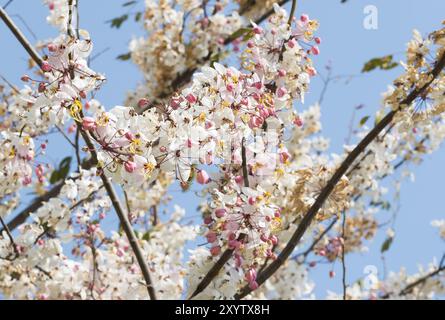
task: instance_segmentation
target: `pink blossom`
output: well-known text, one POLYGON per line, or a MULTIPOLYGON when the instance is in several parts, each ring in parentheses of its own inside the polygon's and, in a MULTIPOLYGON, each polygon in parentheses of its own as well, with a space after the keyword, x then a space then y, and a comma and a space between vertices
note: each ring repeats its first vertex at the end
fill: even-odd
POLYGON ((137 166, 135 162, 131 161, 126 161, 128 162, 125 162, 124 166, 125 170, 129 173, 133 173, 136 170, 137 166))
POLYGON ((208 183, 210 182, 210 178, 208 174, 205 170, 199 170, 197 174, 197 181, 198 183, 203 185, 208 183))
POLYGON ((88 131, 96 129, 97 126, 96 123, 95 119, 91 117, 84 117, 82 121, 82 127, 83 129, 88 131))

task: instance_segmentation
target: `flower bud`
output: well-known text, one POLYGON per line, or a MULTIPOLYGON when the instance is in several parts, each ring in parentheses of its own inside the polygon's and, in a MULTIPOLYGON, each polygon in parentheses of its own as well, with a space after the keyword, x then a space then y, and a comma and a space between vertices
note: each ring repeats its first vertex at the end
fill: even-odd
POLYGON ((90 117, 84 117, 82 121, 82 127, 83 129, 88 131, 93 130, 96 128, 96 123, 94 118, 90 117))
POLYGON ((50 72, 52 69, 51 65, 46 61, 43 61, 41 67, 41 69, 45 72, 50 72))
POLYGON ((219 246, 215 246, 211 248, 210 251, 211 255, 213 256, 217 256, 219 255, 221 251, 221 247, 219 246))
POLYGON ((125 162, 124 166, 125 170, 129 173, 133 173, 136 169, 136 167, 137 167, 135 162, 131 161, 126 161, 128 162, 125 162))
POLYGON ((216 217, 221 218, 225 216, 226 214, 226 210, 224 208, 220 208, 216 210, 215 213, 216 217))
POLYGON ((210 182, 210 178, 207 172, 203 170, 199 170, 197 174, 197 178, 196 178, 198 183, 203 185, 208 183, 210 182))

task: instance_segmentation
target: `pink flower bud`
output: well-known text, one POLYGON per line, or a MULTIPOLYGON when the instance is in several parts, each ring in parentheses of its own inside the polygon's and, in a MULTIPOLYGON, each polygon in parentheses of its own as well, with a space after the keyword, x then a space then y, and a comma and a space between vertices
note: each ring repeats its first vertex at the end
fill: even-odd
POLYGON ((320 51, 318 47, 317 46, 313 46, 311 49, 312 54, 317 55, 321 54, 320 53, 320 51))
POLYGON ((312 67, 308 67, 307 69, 307 73, 312 77, 316 75, 317 73, 316 69, 312 67))
POLYGON ((46 143, 41 143, 41 147, 42 149, 46 149, 47 146, 46 143))
POLYGON ((129 131, 125 133, 125 138, 129 140, 129 141, 133 141, 135 138, 134 134, 131 132, 129 131))
POLYGON ((271 235, 269 238, 269 239, 273 245, 277 245, 278 243, 278 239, 275 235, 271 235))
POLYGON ((215 232, 211 231, 208 234, 207 232, 206 238, 209 243, 213 243, 214 242, 217 240, 217 236, 215 232))
POLYGON ((82 121, 82 127, 83 129, 88 131, 90 130, 94 130, 96 127, 96 123, 94 118, 90 117, 84 117, 82 121))
POLYGON ((290 48, 294 48, 296 44, 296 41, 294 39, 290 39, 287 43, 289 47, 290 48))
POLYGON ((300 19, 302 22, 306 22, 309 21, 309 16, 306 14, 302 14, 304 15, 301 15, 300 19))
POLYGON ((316 262, 314 261, 313 261, 309 263, 309 267, 313 268, 314 267, 316 266, 316 262))
POLYGON ((129 173, 133 173, 136 169, 136 167, 137 167, 135 162, 131 161, 126 161, 128 162, 125 162, 124 166, 125 170, 129 173))
POLYGON ((217 256, 219 255, 221 251, 221 247, 219 246, 215 246, 211 248, 210 251, 211 255, 213 256, 217 256))
POLYGON ((241 242, 236 240, 230 240, 228 243, 229 248, 233 250, 236 250, 240 248, 241 244, 241 242))
POLYGON ((287 89, 283 87, 280 87, 277 91, 277 95, 280 99, 281 98, 287 94, 287 89))
POLYGON ((87 96, 86 92, 82 90, 82 91, 79 92, 79 95, 82 99, 86 99, 87 96))
POLYGON ((23 75, 21 78, 22 81, 24 82, 28 82, 30 79, 31 78, 27 75, 23 75))
POLYGON ((176 98, 174 98, 170 101, 170 105, 173 110, 177 110, 180 106, 180 101, 181 103, 180 99, 176 98))
POLYGON ((262 34, 263 30, 261 27, 257 26, 253 28, 253 32, 258 35, 262 34))
POLYGON ((252 268, 251 268, 246 272, 245 277, 245 278, 248 282, 252 282, 256 280, 257 274, 256 270, 252 268))
POLYGON ((251 49, 252 48, 255 46, 253 42, 252 41, 248 41, 247 43, 247 47, 251 49))
POLYGON ((281 77, 285 77, 287 73, 286 70, 282 69, 278 70, 278 76, 281 77))
POLYGON ((208 183, 210 182, 210 178, 208 174, 205 170, 199 170, 197 174, 197 181, 198 183, 203 185, 208 183))
POLYGON ((38 91, 39 93, 43 93, 46 89, 46 87, 45 83, 41 82, 40 84, 39 82, 38 91))
POLYGON ((262 82, 259 81, 252 84, 252 86, 258 90, 261 90, 262 86, 262 82))
POLYGON ((68 127, 67 132, 71 134, 71 133, 75 132, 77 127, 76 124, 72 124, 72 125, 68 127))
POLYGON ((47 46, 48 50, 51 52, 56 52, 57 50, 57 45, 53 43, 49 43, 47 46))
POLYGON ((242 184, 243 182, 243 177, 240 175, 239 175, 235 177, 235 182, 238 184, 242 184))
POLYGON ((28 176, 25 176, 22 181, 22 183, 25 187, 26 186, 32 183, 32 178, 28 176))
POLYGON ((282 152, 279 154, 280 158, 280 162, 282 163, 286 163, 290 158, 290 154, 287 152, 282 152))
POLYGON ((259 112, 261 117, 264 119, 265 119, 269 116, 269 112, 268 109, 264 108, 261 108, 259 112))
POLYGON ((335 277, 335 272, 331 270, 329 273, 329 277, 331 278, 335 277))
POLYGON ((142 109, 147 107, 149 104, 149 103, 148 99, 143 98, 139 100, 138 103, 138 107, 142 109))
POLYGON ((293 123, 299 127, 302 127, 303 126, 303 122, 301 118, 300 117, 296 117, 293 122, 293 123))
POLYGON ((315 37, 314 40, 317 44, 321 44, 321 38, 319 37, 315 37))
POLYGON ((254 116, 250 118, 249 123, 250 128, 256 128, 260 127, 263 123, 263 119, 260 117, 254 116))
POLYGON ((197 98, 191 93, 187 95, 186 98, 187 101, 192 104, 196 102, 197 100, 197 98))
POLYGON ((226 210, 224 208, 220 208, 216 210, 215 213, 216 217, 221 218, 225 216, 226 214, 226 210))
POLYGON ((211 224, 213 221, 213 220, 210 216, 206 216, 204 219, 204 223, 207 225, 211 224))
POLYGON ((51 65, 46 61, 43 61, 41 67, 41 69, 45 72, 50 72, 52 69, 51 65))
POLYGON ((230 92, 232 92, 234 90, 234 86, 233 85, 229 83, 229 84, 226 85, 226 90, 230 92))
POLYGON ((248 200, 249 205, 254 205, 256 203, 256 199, 253 197, 249 197, 248 200))
POLYGON ((263 233, 260 237, 261 241, 266 242, 268 242, 268 237, 264 234, 263 233))

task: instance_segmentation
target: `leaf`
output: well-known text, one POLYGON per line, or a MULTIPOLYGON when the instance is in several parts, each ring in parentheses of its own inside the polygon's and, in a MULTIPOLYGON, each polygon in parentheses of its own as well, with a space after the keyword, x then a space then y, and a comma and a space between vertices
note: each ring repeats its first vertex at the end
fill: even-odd
POLYGON ((389 55, 382 57, 378 58, 374 58, 370 60, 366 63, 365 64, 362 70, 362 73, 369 72, 374 70, 378 68, 382 70, 389 70, 394 68, 398 66, 397 62, 393 61, 393 55, 389 55))
POLYGON ((131 58, 131 54, 129 51, 128 53, 122 54, 116 57, 116 59, 120 60, 125 61, 129 60, 131 58))
POLYGON ((117 29, 121 27, 121 26, 128 18, 128 14, 125 14, 119 17, 113 18, 113 19, 109 21, 107 21, 111 23, 111 27, 113 28, 113 27, 117 28, 117 29))
POLYGON ((131 0, 133 1, 129 1, 123 4, 122 6, 124 7, 132 5, 136 3, 138 1, 134 0, 131 0))
POLYGON ((359 125, 360 123, 360 127, 361 127, 369 120, 370 116, 366 116, 361 119, 359 125))
POLYGON ((65 157, 60 163, 58 169, 53 171, 50 177, 50 183, 53 184, 57 183, 59 181, 63 180, 67 177, 70 170, 70 168, 72 157, 65 157))
POLYGON ((135 15, 135 22, 141 21, 140 20, 142 16, 142 12, 137 12, 135 15))
POLYGON ((241 37, 250 32, 252 32, 252 28, 241 28, 231 34, 228 39, 233 40, 234 40, 241 37))
POLYGON ((393 241, 394 238, 392 237, 388 237, 384 242, 381 247, 381 253, 383 253, 389 250, 390 246, 392 245, 393 241))

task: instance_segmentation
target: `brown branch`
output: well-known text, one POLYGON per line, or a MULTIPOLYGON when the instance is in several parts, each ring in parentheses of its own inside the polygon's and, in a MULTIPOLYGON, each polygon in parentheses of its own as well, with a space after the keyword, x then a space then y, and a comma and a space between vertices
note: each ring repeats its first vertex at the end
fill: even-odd
POLYGON ((347 211, 343 212, 342 231, 342 244, 341 242, 342 248, 342 254, 341 258, 342 266, 342 276, 343 296, 343 300, 346 300, 347 296, 347 292, 346 275, 346 271, 345 252, 345 243, 346 239, 345 239, 346 219, 346 212, 347 211))
MULTIPOLYGON (((438 267, 436 270, 431 272, 408 285, 399 292, 398 295, 402 296, 406 295, 410 293, 418 286, 425 283, 425 282, 434 277, 443 271, 445 271, 445 266, 444 262, 445 260, 445 256, 444 254, 438 267)), ((382 299, 388 299, 394 293, 388 293, 383 296, 382 295, 382 299)))
MULTIPOLYGON (((312 221, 331 193, 336 185, 354 162, 373 140, 377 138, 382 131, 391 123, 398 110, 393 110, 388 113, 363 139, 348 155, 328 182, 302 220, 286 246, 282 251, 275 261, 270 264, 257 278, 257 283, 260 285, 272 276, 285 262, 298 244, 304 234, 309 227, 312 221)), ((442 55, 431 72, 431 80, 421 87, 413 90, 399 105, 409 105, 426 90, 442 71, 445 66, 445 54, 442 55)), ((246 285, 235 298, 240 299, 249 294, 252 290, 246 285)))
MULTIPOLYGON (((11 232, 8 227, 5 223, 2 217, 0 215, 0 222, 4 229, 3 229, 6 233, 10 241, 10 243, 13 248, 15 255, 18 256, 19 254, 18 248, 16 244, 15 243, 14 239, 11 232)), ((4 232, 2 231, 1 233, 0 231, 0 235, 4 232)))
MULTIPOLYGON (((228 261, 231 257, 235 249, 228 248, 224 252, 218 260, 212 267, 198 285, 195 290, 189 298, 189 300, 193 298, 205 289, 218 274, 219 272, 228 261)), ((242 160, 242 167, 244 182, 244 184, 247 188, 249 185, 246 154, 245 144, 245 140, 243 137, 241 146, 242 160)), ((237 241, 243 241, 245 237, 245 234, 241 234, 237 241)))
MULTIPOLYGON (((124 212, 118 197, 112 184, 106 176, 103 170, 100 175, 101 178, 115 210, 121 222, 131 247, 135 255, 145 280, 149 296, 153 300, 157 299, 150 277, 148 266, 145 261, 142 251, 138 243, 138 241, 126 214, 124 212)), ((35 62, 41 65, 42 59, 18 28, 10 19, 6 12, 0 7, 0 16, 28 53, 35 62)), ((97 164, 97 152, 90 136, 81 127, 81 122, 76 124, 81 128, 80 132, 85 141, 95 163, 97 164)), ((71 4, 73 0, 69 0, 71 4)))
MULTIPOLYGON (((11 231, 15 229, 20 225, 25 222, 32 212, 36 211, 46 202, 50 199, 59 195, 64 183, 60 182, 52 187, 49 191, 42 195, 34 199, 30 205, 29 205, 14 217, 11 221, 7 223, 7 226, 11 231)), ((1 229, 0 233, 4 231, 6 229, 1 229)))
MULTIPOLYGON (((118 196, 112 184, 103 171, 102 170, 100 176, 110 199, 121 223, 121 225, 127 237, 143 275, 146 284, 147 290, 151 300, 156 300, 156 294, 154 289, 149 271, 149 268, 145 260, 144 255, 138 241, 127 215, 123 209, 118 196)), ((97 153, 91 138, 88 133, 81 129, 81 133, 93 158, 97 161, 97 153)), ((79 122, 78 126, 82 126, 79 122)))
POLYGON ((313 251, 316 246, 333 227, 334 227, 338 220, 337 216, 326 228, 312 243, 310 247, 303 252, 295 256, 296 259, 301 256, 303 256, 304 261, 308 255, 313 251))
POLYGON ((4 9, 0 6, 0 17, 11 31, 17 39, 22 45, 34 61, 40 66, 42 66, 43 60, 37 52, 29 42, 24 35, 16 26, 4 9))
POLYGON ((242 167, 244 183, 245 187, 249 187, 249 178, 247 164, 246 153, 245 142, 245 138, 243 138, 242 141, 241 149, 242 163, 242 167))
POLYGON ((289 16, 288 25, 291 26, 292 20, 293 20, 297 5, 297 0, 292 0, 292 4, 289 16))

